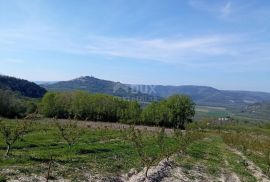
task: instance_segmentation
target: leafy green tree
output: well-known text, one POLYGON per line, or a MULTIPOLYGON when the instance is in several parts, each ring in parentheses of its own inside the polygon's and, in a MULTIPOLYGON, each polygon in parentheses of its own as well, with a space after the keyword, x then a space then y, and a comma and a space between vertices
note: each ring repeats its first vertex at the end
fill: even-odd
POLYGON ((48 92, 50 93, 46 93, 42 99, 41 104, 41 112, 47 117, 56 117, 56 105, 55 101, 56 93, 48 92))
POLYGON ((167 102, 165 99, 164 101, 158 102, 154 102, 147 106, 143 111, 141 117, 143 124, 150 125, 161 126, 172 127, 172 124, 170 123, 169 116, 169 111, 167 106, 167 102))
POLYGON ((84 119, 91 120, 94 118, 94 111, 93 104, 90 97, 90 94, 86 92, 82 91, 77 91, 79 92, 75 92, 73 96, 75 96, 74 97, 71 104, 71 111, 70 111, 72 116, 76 117, 77 119, 86 120, 84 119))
POLYGON ((20 98, 19 94, 13 92, 9 90, 1 90, 0 88, 0 115, 4 117, 12 118, 16 117, 20 118, 24 116, 26 112, 27 108, 26 103, 23 99, 20 98))
POLYGON ((138 102, 136 101, 132 101, 127 105, 129 105, 128 110, 128 117, 127 121, 134 122, 132 123, 137 123, 140 118, 141 112, 141 108, 138 102))
POLYGON ((70 116, 70 111, 71 105, 73 98, 73 94, 72 92, 68 92, 66 93, 59 93, 55 95, 55 108, 56 116, 59 118, 69 118, 70 116))
POLYGON ((173 127, 183 129, 185 129, 187 123, 193 122, 192 121, 193 116, 194 118, 195 112, 195 106, 194 102, 190 99, 190 97, 183 95, 176 95, 169 97, 167 100, 167 105, 169 112, 169 119, 173 126, 173 127))
POLYGON ((161 120, 159 110, 160 104, 157 102, 153 102, 144 109, 141 116, 142 118, 141 117, 142 121, 142 124, 151 125, 159 125, 159 124, 161 120))

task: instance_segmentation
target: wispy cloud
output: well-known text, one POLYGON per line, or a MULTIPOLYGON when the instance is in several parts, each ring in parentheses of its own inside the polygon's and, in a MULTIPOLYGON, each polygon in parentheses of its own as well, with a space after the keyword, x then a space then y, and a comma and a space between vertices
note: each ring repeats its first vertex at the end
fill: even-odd
POLYGON ((110 56, 114 56, 138 59, 143 59, 171 63, 182 63, 187 62, 192 59, 197 59, 207 57, 225 55, 231 55, 235 52, 227 46, 234 42, 239 38, 231 35, 212 35, 192 36, 188 36, 184 38, 174 37, 159 37, 150 39, 133 37, 129 38, 90 35, 90 36, 75 37, 71 34, 61 32, 48 26, 36 24, 29 24, 24 27, 13 29, 4 29, 0 30, 0 51, 32 50, 45 51, 53 51, 78 54, 96 54, 110 56))
POLYGON ((270 45, 268 44, 261 44, 257 42, 248 42, 243 34, 213 34, 197 36, 173 37, 159 37, 150 39, 134 37, 127 38, 121 37, 99 36, 95 35, 83 36, 79 38, 67 33, 60 33, 60 31, 53 29, 47 26, 38 26, 39 28, 33 25, 34 28, 29 27, 14 30, 10 29, 6 30, 4 29, 0 30, 0 51, 8 52, 15 52, 24 50, 29 51, 51 51, 68 54, 93 55, 99 55, 108 57, 121 57, 131 59, 137 59, 145 61, 156 61, 168 64, 191 65, 203 65, 203 66, 219 64, 226 59, 229 63, 235 61, 244 63, 253 58, 250 55, 266 57, 268 56, 267 50, 270 45), (253 49, 255 45, 256 50, 253 49))
MULTIPOLYGON (((267 62, 269 55, 270 43, 262 43, 260 39, 256 39, 257 34, 247 34, 243 33, 231 34, 201 34, 196 36, 188 34, 174 37, 158 36, 153 38, 135 37, 117 37, 106 35, 82 34, 81 36, 75 35, 69 32, 64 32, 58 29, 39 22, 33 21, 21 27, 5 29, 4 27, 0 31, 0 52, 6 52, 18 54, 18 51, 39 51, 56 52, 68 54, 91 55, 97 55, 109 57, 120 57, 130 59, 136 59, 146 61, 159 62, 169 64, 214 67, 214 66, 225 65, 243 66, 252 65, 254 61, 267 62)), ((224 16, 229 13, 231 5, 229 2, 223 9, 224 16)))
POLYGON ((205 11, 216 14, 220 17, 225 17, 229 16, 232 12, 233 8, 233 5, 231 1, 228 1, 224 3, 224 1, 217 1, 199 0, 189 0, 189 4, 194 8, 204 11, 205 11))
POLYGON ((134 58, 140 59, 155 60, 168 63, 183 63, 187 61, 192 58, 195 59, 204 56, 208 56, 229 55, 234 53, 225 46, 228 43, 233 40, 227 36, 212 35, 208 36, 194 37, 182 39, 163 38, 151 39, 130 39, 118 38, 96 37, 90 40, 88 45, 86 47, 86 51, 89 51, 91 53, 104 54, 114 56, 134 58))
POLYGON ((221 10, 223 18, 224 17, 225 17, 229 15, 230 15, 230 14, 232 10, 232 3, 231 2, 227 2, 221 10))

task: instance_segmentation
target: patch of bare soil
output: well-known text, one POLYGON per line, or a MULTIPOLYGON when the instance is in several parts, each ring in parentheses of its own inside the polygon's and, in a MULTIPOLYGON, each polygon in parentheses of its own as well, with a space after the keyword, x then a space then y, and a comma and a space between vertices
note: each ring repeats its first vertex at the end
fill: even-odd
POLYGON ((269 178, 264 174, 263 173, 261 169, 251 161, 248 159, 247 158, 244 154, 239 151, 235 149, 229 149, 233 152, 238 155, 242 157, 242 159, 246 161, 247 165, 247 168, 251 171, 253 176, 255 177, 257 181, 266 182, 270 182, 269 178))
POLYGON ((172 159, 168 160, 170 161, 165 160, 161 161, 157 166, 154 166, 149 169, 148 176, 146 179, 145 174, 145 169, 142 171, 138 173, 132 169, 130 173, 129 173, 125 175, 120 178, 122 182, 194 182, 192 181, 197 182, 201 181, 202 182, 217 181, 207 174, 207 172, 202 166, 198 166, 192 167, 194 168, 190 170, 186 170, 180 167, 174 163, 172 159))
MULTIPOLYGON (((13 179, 8 180, 8 182, 45 182, 48 180, 44 177, 43 177, 35 175, 30 175, 32 176, 20 176, 16 177, 13 179)), ((55 179, 51 180, 48 181, 53 182, 51 181, 55 182, 71 182, 71 180, 61 179, 55 179)))
MULTIPOLYGON (((86 171, 82 172, 84 177, 77 181, 98 182, 240 182, 240 181, 237 175, 233 173, 226 169, 224 171, 219 178, 210 176, 207 172, 207 169, 203 166, 194 165, 192 169, 188 170, 181 167, 173 162, 173 157, 168 160, 164 159, 156 166, 151 167, 148 172, 148 177, 145 177, 146 168, 139 172, 134 169, 130 170, 130 172, 121 176, 113 177, 103 177, 96 174, 92 174, 86 171)), ((46 182, 46 178, 34 175, 30 176, 23 176, 19 175, 13 178, 10 182, 46 182)), ((59 179, 51 180, 49 181, 62 182, 68 182, 72 181, 60 178, 59 179)))
POLYGON ((228 169, 223 169, 223 171, 220 177, 217 181, 222 182, 241 182, 240 178, 233 172, 232 172, 228 169))
POLYGON ((224 182, 241 182, 240 178, 238 177, 236 173, 232 172, 229 168, 229 164, 227 160, 225 158, 225 163, 226 169, 223 169, 222 173, 219 180, 217 181, 224 182))

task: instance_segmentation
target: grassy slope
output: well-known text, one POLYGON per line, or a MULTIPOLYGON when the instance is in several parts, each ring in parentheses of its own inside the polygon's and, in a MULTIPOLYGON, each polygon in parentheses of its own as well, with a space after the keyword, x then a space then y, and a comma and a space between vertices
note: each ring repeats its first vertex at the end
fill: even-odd
MULTIPOLYGON (((51 154, 54 156, 54 160, 57 165, 53 170, 57 171, 55 175, 74 179, 79 177, 80 173, 73 173, 74 169, 79 169, 85 171, 89 171, 96 172, 103 175, 115 175, 127 172, 132 168, 140 168, 140 164, 139 157, 131 142, 126 140, 126 134, 124 131, 107 129, 101 129, 81 128, 85 130, 77 144, 76 144, 70 149, 58 134, 57 130, 53 125, 53 123, 47 124, 43 122, 34 125, 34 132, 33 132, 26 136, 22 141, 16 142, 12 149, 12 157, 5 159, 1 157, 0 160, 0 171, 8 167, 20 169, 18 170, 27 175, 34 173, 39 174, 44 176, 51 154)), ((146 143, 147 147, 146 151, 159 154, 159 148, 154 144, 155 137, 150 138, 151 134, 147 134, 147 139, 146 143)), ((0 139, 0 156, 3 156, 5 152, 5 146, 1 137, 0 139)), ((8 121, 14 124, 12 121, 8 121)))
MULTIPOLYGON (((35 174, 45 176, 48 162, 52 154, 54 157, 53 176, 61 176, 68 179, 84 179, 83 172, 97 173, 106 176, 114 176, 128 172, 132 168, 142 169, 138 154, 131 143, 125 139, 126 134, 118 130, 82 128, 82 130, 86 130, 78 143, 69 149, 65 143, 59 136, 56 129, 51 122, 41 122, 34 125, 35 131, 25 137, 23 141, 19 141, 14 145, 12 153, 13 156, 7 159, 0 157, 0 174, 4 172, 7 168, 19 170, 15 173, 11 171, 8 176, 13 176, 19 173, 27 175, 35 174)), ((179 155, 176 159, 176 164, 181 167, 187 172, 192 169, 199 166, 211 177, 216 178, 226 171, 230 173, 234 172, 242 181, 256 181, 251 171, 247 169, 245 162, 241 157, 230 151, 228 145, 225 144, 219 132, 212 129, 203 132, 206 137, 190 144, 184 155, 179 155)), ((268 139, 270 138, 270 130, 268 129, 250 126, 228 126, 222 128, 222 132, 246 131, 248 133, 255 132, 259 133, 268 139)), ((147 144, 147 152, 152 153, 159 154, 159 149, 155 143, 153 132, 143 132, 147 144)), ((265 172, 267 167, 266 162, 258 152, 249 152, 246 156, 261 168, 265 172)), ((0 155, 4 155, 5 147, 2 138, 0 140, 0 155)), ((176 143, 168 136, 164 145, 176 145, 176 143)), ((241 146, 229 145, 237 149, 241 151, 241 146)), ((8 122, 15 124, 13 120, 8 122)), ((189 175, 192 180, 192 174, 189 174, 189 175)))

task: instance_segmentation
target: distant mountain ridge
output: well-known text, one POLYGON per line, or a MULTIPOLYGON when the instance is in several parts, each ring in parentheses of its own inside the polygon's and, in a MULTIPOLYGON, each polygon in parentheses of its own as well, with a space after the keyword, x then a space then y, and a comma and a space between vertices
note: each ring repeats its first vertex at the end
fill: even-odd
POLYGON ((46 89, 45 89, 34 83, 29 81, 13 77, 2 75, 0 75, 0 89, 3 90, 9 90, 11 91, 20 93, 22 96, 34 98, 41 98, 46 93, 46 89))
POLYGON ((264 102, 270 102, 270 93, 261 92, 245 91, 241 91, 219 90, 212 87, 206 86, 194 86, 190 85, 182 86, 163 86, 159 85, 155 87, 156 95, 163 97, 168 97, 174 94, 180 94, 178 93, 189 95, 196 103, 201 105, 216 106, 234 106, 245 105, 264 102))
POLYGON ((61 81, 56 83, 44 84, 40 85, 50 91, 70 91, 81 90, 86 91, 92 93, 100 93, 112 95, 121 97, 132 100, 138 100, 144 102, 150 102, 154 100, 161 100, 162 98, 158 96, 152 95, 147 94, 139 92, 134 92, 128 85, 120 83, 121 82, 115 82, 106 80, 102 80, 94 77, 86 76, 85 77, 81 77, 68 81, 61 81))
POLYGON ((141 85, 123 84, 119 82, 115 82, 106 80, 102 80, 94 77, 85 76, 68 81, 63 81, 55 83, 50 84, 46 84, 40 85, 48 90, 55 91, 63 91, 84 90, 93 93, 101 93, 123 97, 130 98, 135 98, 147 101, 157 100, 168 97, 175 94, 185 94, 190 96, 194 100, 196 104, 210 106, 238 107, 256 103, 270 102, 270 93, 260 92, 245 91, 241 91, 219 90, 212 87, 206 86, 195 86, 191 85, 179 86, 148 85, 141 85))

